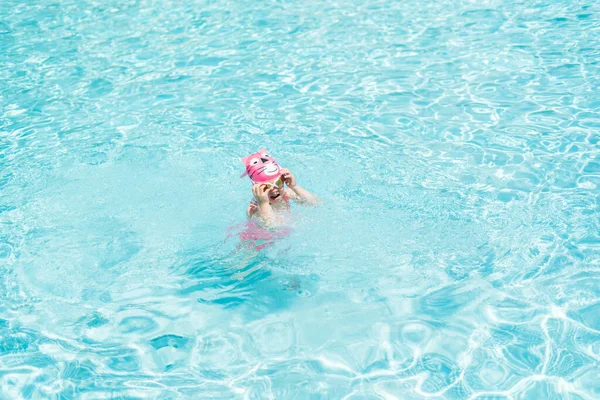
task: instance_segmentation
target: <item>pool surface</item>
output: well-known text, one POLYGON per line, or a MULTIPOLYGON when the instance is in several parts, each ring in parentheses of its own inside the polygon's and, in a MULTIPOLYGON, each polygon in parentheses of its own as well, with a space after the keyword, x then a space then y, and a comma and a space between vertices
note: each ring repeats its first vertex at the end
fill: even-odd
POLYGON ((0 398, 6 399, 532 399, 599 399, 600 390, 600 7, 596 1, 372 1, 294 1, 4 0, 0 1, 0 398), (240 158, 264 147, 296 175, 299 183, 325 200, 320 208, 293 207, 293 233, 257 254, 238 249, 236 226, 244 221, 251 190, 240 158))

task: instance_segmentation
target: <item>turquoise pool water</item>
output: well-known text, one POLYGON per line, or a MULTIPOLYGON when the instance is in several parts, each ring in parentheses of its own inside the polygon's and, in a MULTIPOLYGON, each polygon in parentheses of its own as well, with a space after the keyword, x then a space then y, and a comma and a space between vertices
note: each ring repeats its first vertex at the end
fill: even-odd
POLYGON ((0 397, 8 399, 188 399, 211 398, 270 399, 600 399, 600 94, 600 7, 594 1, 333 1, 30 1, 2 0, 0 10, 0 397), (294 233, 255 256, 237 251, 236 237, 226 240, 228 228, 242 222, 251 192, 239 158, 265 147, 326 203, 318 209, 294 207, 294 233))

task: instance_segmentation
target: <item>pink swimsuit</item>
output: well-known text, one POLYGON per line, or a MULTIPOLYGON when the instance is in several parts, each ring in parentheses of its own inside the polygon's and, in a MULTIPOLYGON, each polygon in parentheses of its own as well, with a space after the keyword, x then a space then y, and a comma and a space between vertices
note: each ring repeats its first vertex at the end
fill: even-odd
MULTIPOLYGON (((227 238, 234 236, 234 231, 240 230, 238 235, 240 239, 240 244, 238 245, 238 249, 242 247, 255 249, 256 250, 261 250, 275 243, 275 240, 289 236, 292 230, 290 227, 282 227, 270 230, 262 227, 253 219, 249 219, 248 221, 236 225, 229 228, 227 238)), ((284 192, 282 200, 286 202, 289 206, 290 200, 284 192)))

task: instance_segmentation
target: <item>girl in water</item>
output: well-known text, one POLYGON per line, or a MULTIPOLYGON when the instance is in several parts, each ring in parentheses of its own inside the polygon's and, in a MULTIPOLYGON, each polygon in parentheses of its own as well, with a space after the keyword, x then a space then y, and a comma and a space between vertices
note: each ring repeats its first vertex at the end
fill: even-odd
MULTIPOLYGON (((275 240, 283 238, 289 235, 291 231, 290 222, 290 200, 305 204, 316 204, 321 200, 297 184, 295 176, 287 169, 280 167, 274 158, 269 155, 266 149, 262 150, 242 159, 247 171, 241 177, 248 176, 253 184, 252 191, 254 197, 246 211, 249 220, 245 223, 232 228, 242 228, 239 232, 240 243, 238 249, 245 248, 249 250, 245 253, 243 262, 238 266, 239 271, 232 276, 233 279, 242 280, 246 276, 262 267, 261 262, 249 268, 246 268, 259 251, 273 244, 275 240)), ((289 290, 296 288, 298 281, 294 279, 294 283, 289 290)))
POLYGON ((254 199, 247 208, 247 214, 249 218, 256 218, 265 228, 274 228, 284 225, 289 216, 290 206, 290 199, 305 204, 318 204, 319 198, 297 184, 295 176, 286 168, 281 168, 273 157, 269 155, 266 149, 262 150, 242 159, 247 171, 242 176, 248 176, 253 184, 252 189, 254 199))

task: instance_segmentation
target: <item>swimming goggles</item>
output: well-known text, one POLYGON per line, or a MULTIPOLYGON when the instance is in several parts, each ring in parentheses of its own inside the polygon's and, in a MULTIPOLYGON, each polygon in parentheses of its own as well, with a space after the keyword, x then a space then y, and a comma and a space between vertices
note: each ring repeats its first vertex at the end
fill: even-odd
POLYGON ((253 184, 265 184, 276 187, 280 189, 282 189, 284 185, 283 179, 281 175, 274 183, 268 182, 253 182, 253 184))

